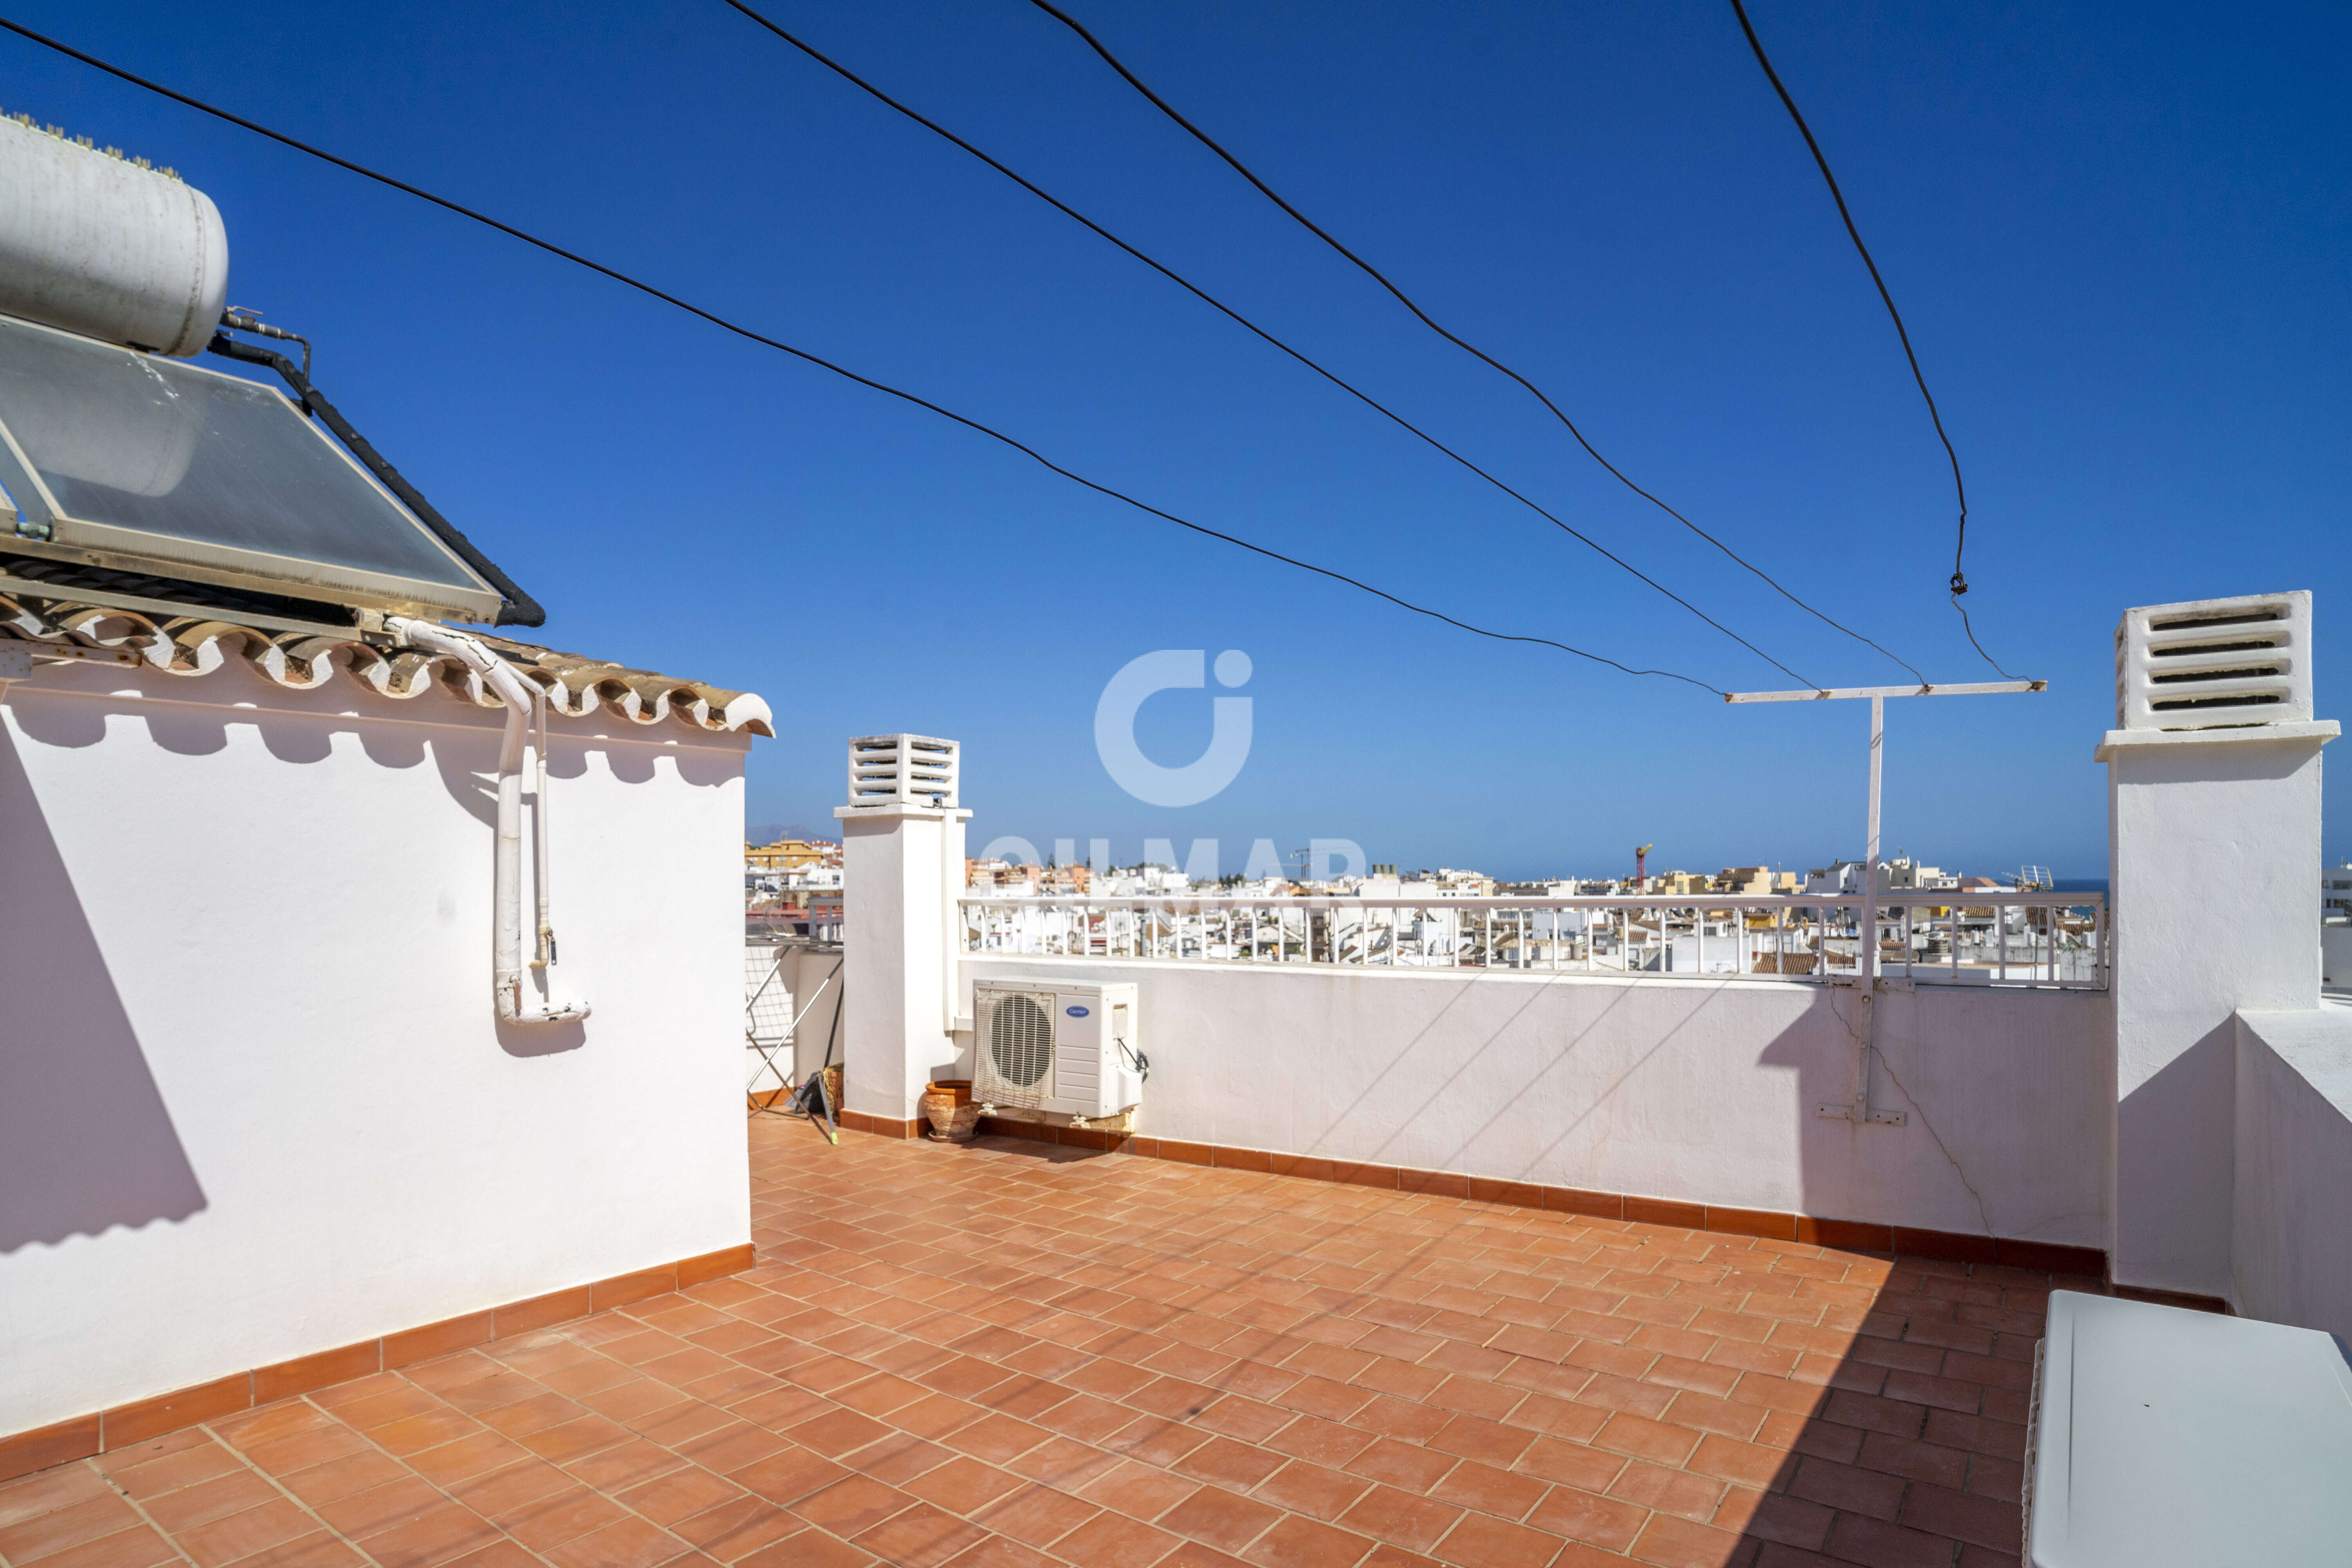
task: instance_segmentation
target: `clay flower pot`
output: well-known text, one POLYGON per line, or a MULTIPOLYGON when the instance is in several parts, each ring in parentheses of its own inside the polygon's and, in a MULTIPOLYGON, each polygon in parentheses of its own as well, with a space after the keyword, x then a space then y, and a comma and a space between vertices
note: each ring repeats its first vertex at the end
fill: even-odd
POLYGON ((948 1079, 932 1081, 924 1090, 919 1103, 935 1138, 953 1142, 970 1141, 975 1134, 980 1110, 971 1100, 971 1081, 948 1079))

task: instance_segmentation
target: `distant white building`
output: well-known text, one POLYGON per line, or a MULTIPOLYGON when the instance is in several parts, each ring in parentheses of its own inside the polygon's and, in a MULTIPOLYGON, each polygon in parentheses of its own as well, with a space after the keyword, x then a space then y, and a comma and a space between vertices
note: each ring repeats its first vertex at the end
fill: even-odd
POLYGON ((2323 920, 2333 921, 2352 920, 2352 861, 2331 868, 2323 867, 2321 873, 2321 899, 2323 920))
POLYGON ((1109 869, 1097 874, 1091 889, 1100 897, 1146 897, 1182 894, 1192 890, 1191 879, 1183 871, 1155 865, 1144 865, 1124 869, 1109 869))
MULTIPOLYGON (((1905 856, 1879 862, 1879 885, 1882 891, 1924 891, 1958 889, 1962 883, 1958 875, 1921 864, 1905 856)), ((1841 859, 1825 869, 1809 870, 1801 892, 1812 896, 1858 896, 1863 890, 1864 862, 1841 859)))

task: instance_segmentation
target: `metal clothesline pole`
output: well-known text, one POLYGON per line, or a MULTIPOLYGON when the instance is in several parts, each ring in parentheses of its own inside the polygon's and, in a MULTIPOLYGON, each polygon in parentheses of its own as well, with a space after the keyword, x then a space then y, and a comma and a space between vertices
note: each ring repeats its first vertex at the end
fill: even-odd
POLYGON ((1855 1097, 1847 1115, 1857 1123, 1874 1120, 1870 1109, 1871 1048, 1874 1044, 1875 1007, 1879 951, 1877 908, 1880 843, 1884 717, 1884 696, 1874 693, 1870 698, 1871 716, 1866 842, 1863 880, 1864 902, 1859 928, 1863 947, 1857 963, 1857 989, 1864 1013, 1863 1040, 1856 1079, 1855 1097))
MULTIPOLYGON (((1866 827, 1854 986, 1862 1015, 1853 1100, 1824 1102, 1816 1107, 1817 1115, 1862 1124, 1903 1125, 1906 1120, 1904 1112, 1871 1109, 1872 1060, 1875 1039, 1875 1004, 1879 992, 1879 875, 1885 700, 1890 698, 2041 692, 2047 689, 2046 680, 2018 680, 2002 682, 1859 688, 1724 694, 1727 704, 1868 699, 1871 708, 1866 827)), ((1822 961, 1826 980, 1828 957, 1825 927, 1822 961)), ((1958 950, 1956 916, 1953 950, 1958 950)))

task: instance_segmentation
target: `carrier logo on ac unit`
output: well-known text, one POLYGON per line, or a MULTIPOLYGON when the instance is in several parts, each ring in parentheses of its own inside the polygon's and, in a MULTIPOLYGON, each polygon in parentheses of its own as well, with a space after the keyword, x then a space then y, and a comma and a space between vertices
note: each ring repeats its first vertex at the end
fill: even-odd
POLYGON ((1090 984, 1076 982, 983 979, 974 985, 974 1098, 984 1104, 1039 1110, 1087 1119, 1114 1116, 1139 1103, 1144 1076, 1137 1019, 1138 987, 1132 984, 1090 984))

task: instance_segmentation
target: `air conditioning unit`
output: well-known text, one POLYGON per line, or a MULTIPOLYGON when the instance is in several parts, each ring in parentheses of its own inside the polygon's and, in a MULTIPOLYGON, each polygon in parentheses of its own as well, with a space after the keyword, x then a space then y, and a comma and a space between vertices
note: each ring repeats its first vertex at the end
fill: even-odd
POLYGON ((2126 612, 2116 631, 2117 728, 2124 730, 2182 731, 2218 728, 2246 728, 2310 721, 2314 710, 2311 661, 2311 595, 2305 591, 2135 608, 2126 612))
POLYGON ((1091 984, 1072 981, 988 979, 976 982, 974 1002, 975 1063, 974 1097, 983 1104, 1058 1113, 1090 1119, 1115 1116, 1139 1103, 1148 1067, 1140 1044, 1137 985, 1130 984, 1091 984))

